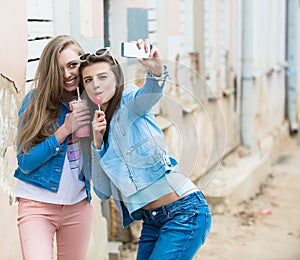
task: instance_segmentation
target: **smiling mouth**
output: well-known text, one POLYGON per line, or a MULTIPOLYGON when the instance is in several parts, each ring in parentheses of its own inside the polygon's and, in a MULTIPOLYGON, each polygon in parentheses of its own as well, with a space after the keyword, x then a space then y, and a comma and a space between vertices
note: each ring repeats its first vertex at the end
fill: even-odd
POLYGON ((76 78, 73 78, 73 79, 66 81, 64 81, 65 86, 69 87, 74 85, 76 82, 76 78))

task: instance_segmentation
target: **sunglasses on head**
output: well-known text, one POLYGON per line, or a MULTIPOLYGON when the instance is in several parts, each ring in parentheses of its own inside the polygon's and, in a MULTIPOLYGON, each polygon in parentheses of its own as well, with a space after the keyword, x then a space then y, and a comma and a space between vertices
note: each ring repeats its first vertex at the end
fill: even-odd
POLYGON ((115 65, 117 66, 117 63, 110 49, 110 47, 104 47, 106 48, 102 48, 98 50, 94 53, 93 54, 87 53, 80 55, 78 58, 80 62, 86 62, 89 58, 91 56, 99 57, 109 54, 113 60, 115 65))

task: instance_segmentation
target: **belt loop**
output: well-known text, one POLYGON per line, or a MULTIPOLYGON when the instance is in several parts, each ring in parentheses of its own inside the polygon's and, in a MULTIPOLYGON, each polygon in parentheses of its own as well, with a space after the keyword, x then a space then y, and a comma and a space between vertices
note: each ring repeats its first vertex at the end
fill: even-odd
POLYGON ((205 199, 205 198, 202 192, 199 190, 200 191, 196 191, 194 194, 200 202, 201 201, 204 199, 205 199))
POLYGON ((202 191, 199 191, 202 195, 205 200, 207 200, 206 197, 202 191))
POLYGON ((146 219, 150 219, 149 214, 148 216, 149 212, 148 210, 143 210, 143 217, 146 219))

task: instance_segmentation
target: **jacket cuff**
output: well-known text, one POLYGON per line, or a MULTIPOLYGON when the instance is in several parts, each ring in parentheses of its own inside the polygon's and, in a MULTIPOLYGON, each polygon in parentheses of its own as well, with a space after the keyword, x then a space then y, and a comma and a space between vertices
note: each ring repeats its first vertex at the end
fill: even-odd
POLYGON ((166 65, 163 65, 164 69, 163 68, 163 73, 159 76, 157 76, 153 75, 149 69, 147 67, 146 73, 147 71, 147 76, 145 77, 156 80, 159 86, 162 87, 165 83, 166 79, 169 75, 168 69, 166 65))

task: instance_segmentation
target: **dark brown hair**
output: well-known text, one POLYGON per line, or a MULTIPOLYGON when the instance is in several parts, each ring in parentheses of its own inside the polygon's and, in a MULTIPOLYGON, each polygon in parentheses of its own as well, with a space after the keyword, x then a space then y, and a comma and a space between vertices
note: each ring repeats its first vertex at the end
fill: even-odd
MULTIPOLYGON (((111 68, 116 80, 116 90, 114 95, 110 100, 106 110, 105 113, 107 123, 107 127, 106 131, 104 135, 104 141, 106 141, 108 137, 109 127, 110 129, 110 123, 114 114, 118 109, 119 108, 124 88, 124 77, 123 72, 117 60, 116 60, 111 56, 110 55, 96 56, 92 54, 87 57, 86 61, 82 62, 79 69, 80 74, 82 75, 82 70, 86 67, 90 66, 96 63, 105 62, 110 64, 111 68)), ((88 97, 89 103, 90 103, 92 108, 94 107, 95 109, 95 104, 88 97)), ((83 82, 81 82, 81 85, 83 85, 83 82)), ((82 81, 82 77, 81 75, 81 79, 82 81)))

